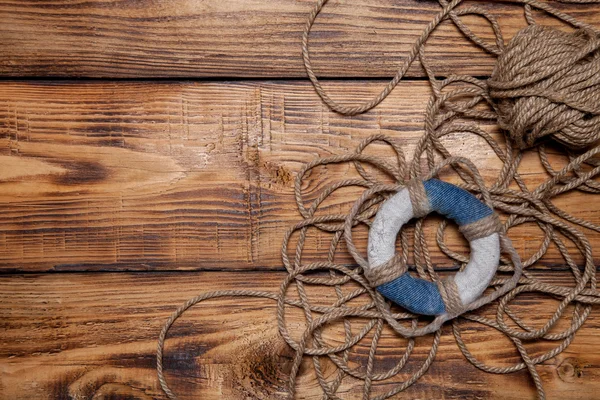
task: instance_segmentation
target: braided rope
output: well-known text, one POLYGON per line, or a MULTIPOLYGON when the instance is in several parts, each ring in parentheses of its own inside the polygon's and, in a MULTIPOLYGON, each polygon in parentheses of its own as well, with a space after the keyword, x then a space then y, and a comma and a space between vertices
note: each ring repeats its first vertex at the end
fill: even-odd
POLYGON ((372 287, 376 287, 392 281, 404 274, 409 269, 401 254, 395 254, 390 260, 376 268, 364 269, 364 275, 368 280, 372 287))
MULTIPOLYGON (((277 302, 277 324, 281 336, 295 353, 288 385, 288 396, 293 399, 301 363, 307 355, 312 358, 315 375, 326 399, 337 399, 343 380, 349 377, 363 382, 363 398, 386 399, 408 388, 424 375, 434 360, 440 343, 441 326, 450 319, 456 343, 467 360, 483 371, 500 374, 528 370, 539 398, 544 399, 545 393, 536 365, 556 356, 569 345, 590 314, 592 305, 600 303, 591 246, 583 228, 600 232, 600 226, 570 214, 552 202, 558 195, 573 190, 591 194, 600 193, 600 184, 592 179, 600 173, 600 145, 580 150, 566 149, 568 164, 557 170, 549 162, 545 145, 535 140, 508 136, 505 144, 496 140, 480 126, 498 120, 498 109, 487 82, 468 76, 453 76, 438 81, 427 63, 424 43, 442 21, 451 20, 469 40, 498 57, 507 51, 497 21, 489 12, 476 7, 457 8, 461 0, 439 1, 442 8, 415 43, 396 75, 374 99, 357 106, 341 105, 328 96, 312 70, 308 37, 314 21, 328 0, 319 0, 309 15, 302 41, 303 57, 308 75, 320 97, 333 110, 346 115, 352 115, 367 111, 383 101, 402 78, 413 61, 419 57, 434 91, 425 111, 425 133, 417 143, 411 162, 407 163, 399 143, 385 135, 374 135, 361 142, 355 152, 316 159, 303 167, 296 176, 294 191, 301 220, 285 233, 282 248, 282 260, 287 272, 278 292, 231 290, 205 293, 186 302, 171 315, 160 333, 157 351, 157 369, 160 385, 170 399, 178 398, 168 387, 163 368, 164 343, 171 325, 189 308, 206 299, 235 296, 266 298, 277 302), (503 219, 490 218, 479 225, 460 229, 467 238, 475 238, 483 232, 499 232, 503 254, 498 271, 485 295, 467 306, 461 304, 452 279, 441 279, 434 267, 424 232, 423 218, 414 223, 414 268, 419 277, 436 282, 452 315, 439 316, 424 326, 418 317, 392 308, 372 286, 409 267, 408 234, 405 228, 400 233, 400 250, 390 263, 394 271, 366 277, 361 271, 368 263, 353 241, 353 231, 360 225, 369 226, 381 203, 400 188, 453 170, 461 181, 459 186, 476 194, 503 219), (503 333, 512 341, 522 361, 506 367, 485 364, 470 352, 462 337, 461 321, 469 321, 503 333), (486 184, 471 161, 454 155, 444 146, 444 139, 453 134, 474 135, 482 139, 503 164, 499 172, 486 184), (532 326, 509 305, 524 292, 560 298, 558 306, 541 328, 532 326), (552 244, 558 249, 574 279, 574 286, 566 287, 545 283, 527 270, 543 256, 552 244), (324 186, 312 201, 307 202, 303 190, 312 170, 341 162, 355 167, 357 176, 324 186), (395 365, 383 371, 375 367, 375 354, 385 325, 407 339, 406 350, 395 365), (372 397, 373 383, 394 377, 403 370, 414 349, 414 336, 432 335, 431 347, 423 363, 401 381, 372 397), (542 232, 537 251, 522 262, 509 240, 510 230, 526 223, 535 223, 542 232), (528 187, 518 170, 521 162, 527 152, 536 152, 549 178, 534 188, 528 187), (319 212, 324 202, 340 190, 353 187, 364 190, 348 212, 329 214, 319 212), (322 262, 305 263, 302 257, 307 238, 316 232, 331 239, 322 262), (496 38, 493 45, 476 36, 459 17, 475 13, 488 21, 496 38), (286 305, 303 310, 307 325, 299 339, 292 338, 286 320, 286 305), (312 285, 334 287, 337 300, 329 306, 315 306, 306 288, 312 285), (368 336, 371 344, 366 365, 358 369, 349 365, 349 350, 368 336), (321 332, 334 321, 343 321, 345 335, 342 344, 329 345, 321 332), (374 142, 387 146, 396 154, 393 160, 367 155, 363 151, 374 142), (524 343, 542 341, 557 341, 557 347, 532 357, 524 343), (334 261, 343 244, 358 266, 350 267, 334 261), (338 368, 333 377, 325 377, 321 361, 325 356, 338 368), (565 329, 556 326, 573 303, 569 325, 565 329), (484 305, 495 308, 495 318, 486 317, 476 310, 484 305), (577 265, 574 251, 583 259, 583 265, 577 265), (291 298, 288 292, 297 292, 298 300, 291 298), (367 300, 356 306, 354 299, 367 300)), ((597 30, 537 0, 511 0, 524 5, 525 20, 535 25, 533 10, 540 10, 574 26, 597 35, 597 30)), ((436 242, 441 251, 459 265, 465 265, 469 258, 450 249, 444 239, 448 222, 444 220, 437 227, 436 242)), ((580 98, 560 98, 538 91, 549 102, 564 101, 573 110, 580 108, 586 113, 598 111, 580 98)), ((497 79, 491 83, 503 97, 515 96, 497 79)), ((577 126, 572 124, 555 138, 565 141, 576 137, 561 135, 577 126)), ((564 66, 556 65, 551 72, 556 76, 564 66)), ((564 2, 587 3, 591 1, 571 0, 564 2)), ((410 196, 420 197, 417 187, 410 196)))
POLYGON ((459 290, 453 278, 449 276, 449 278, 442 280, 438 281, 437 285, 447 310, 448 314, 456 315, 461 314, 465 307, 460 298, 459 294, 459 290))

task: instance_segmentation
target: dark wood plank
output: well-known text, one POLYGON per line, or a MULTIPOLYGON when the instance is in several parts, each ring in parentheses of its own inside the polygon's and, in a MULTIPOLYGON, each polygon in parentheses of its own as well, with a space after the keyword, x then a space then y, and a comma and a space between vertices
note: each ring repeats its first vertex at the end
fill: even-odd
MULTIPOLYGON (((163 3, 141 3, 135 0, 108 1, 98 0, 83 2, 68 0, 40 2, 14 0, 0 2, 0 54, 0 75, 8 76, 153 78, 157 77, 305 77, 300 51, 300 39, 307 15, 315 0, 285 0, 272 2, 228 0, 222 1, 180 0, 163 3)), ((318 75, 332 77, 389 77, 393 75, 414 41, 440 8, 436 1, 406 0, 387 0, 374 3, 363 0, 338 1, 332 0, 318 20, 312 37, 314 65, 318 75)), ((428 51, 433 68, 439 74, 460 73, 487 75, 492 70, 493 58, 476 48, 450 24, 445 24, 435 34, 428 51)), ((526 25, 521 7, 490 2, 470 2, 489 10, 501 20, 505 37, 509 38, 526 25)), ((569 5, 551 2, 557 7, 588 23, 600 22, 600 8, 596 5, 569 5)), ((492 32, 488 24, 480 18, 467 18, 468 25, 476 34, 493 44, 492 32)), ((412 68, 410 76, 422 76, 421 68, 412 68)), ((539 23, 556 24, 548 18, 538 17, 539 23)))
MULTIPOLYGON (((293 180, 298 169, 318 155, 341 154, 354 148, 359 141, 375 133, 384 133, 400 140, 409 159, 422 130, 422 114, 430 92, 425 82, 411 84, 410 93, 398 89, 375 111, 350 119, 327 111, 308 83, 294 82, 226 83, 13 83, 1 83, 0 138, 0 269, 4 271, 163 269, 198 269, 281 268, 280 246, 285 230, 300 219, 293 199, 293 180)), ((449 137, 444 141, 455 154, 469 156, 490 183, 500 171, 501 164, 476 136, 449 137)), ((600 212, 588 194, 573 193, 557 198, 558 206, 591 221, 600 222, 600 212)), ((350 167, 320 169, 307 180, 307 199, 314 198, 325 184, 349 176, 350 167)), ((536 252, 541 231, 531 223, 510 233, 523 258, 536 252)), ((330 86, 339 96, 366 96, 374 93, 381 82, 332 82, 330 86)), ((534 186, 547 178, 535 154, 527 154, 520 169, 527 183, 534 186)), ((325 257, 327 235, 318 234, 306 253, 307 260, 325 257)), ((359 191, 342 193, 333 200, 328 210, 348 209, 359 191)), ((540 265, 556 267, 564 263, 553 248, 540 265)), ((457 234, 449 234, 449 243, 460 251, 469 251, 457 234)), ((438 250, 432 254, 435 264, 447 265, 446 259, 438 250)), ((565 160, 555 153, 550 159, 558 168, 565 160)), ((367 232, 356 233, 359 245, 364 245, 367 232)), ((374 146, 372 154, 387 154, 383 147, 374 146)), ((598 234, 588 233, 594 245, 600 238, 598 234)), ((429 229, 429 240, 434 241, 434 230, 429 229)), ((342 254, 341 260, 352 261, 350 257, 342 254)))
MULTIPOLYGON (((0 276, 0 389, 3 398, 20 399, 114 398, 165 399, 158 385, 155 370, 156 340, 163 323, 173 310, 187 299, 201 292, 222 289, 250 289, 276 292, 284 275, 278 272, 202 273, 125 273, 57 274, 0 276)), ((236 299, 213 300, 193 308, 176 323, 167 341, 165 366, 171 387, 184 399, 200 398, 204 399, 283 398, 292 354, 280 337, 276 327, 274 302, 268 299, 236 299)), ((503 375, 487 374, 470 365, 459 352, 449 328, 445 327, 437 358, 428 372, 419 382, 404 393, 407 398, 484 399, 511 399, 534 398, 533 386, 525 372, 503 375)), ((549 398, 592 399, 597 393, 600 368, 598 313, 596 309, 565 352, 538 367, 549 398)), ((505 367, 519 358, 506 338, 481 326, 463 323, 465 342, 481 361, 505 367)), ((513 303, 512 310, 531 324, 541 326, 559 303, 543 296, 522 295, 513 303)), ((386 330, 380 343, 376 361, 376 371, 388 369, 403 353, 407 341, 386 330)), ((321 399, 310 360, 306 360, 301 370, 298 389, 298 399, 321 399)), ((431 337, 418 339, 414 354, 406 368, 407 374, 417 369, 429 350, 431 337)), ((308 287, 308 293, 315 304, 329 304, 335 300, 333 291, 308 287)), ((370 345, 365 339, 352 349, 350 359, 353 366, 363 365, 370 345)), ((544 273, 539 276, 548 283, 568 286, 573 283, 566 273, 544 273)), ((293 337, 299 336, 304 322, 302 313, 289 311, 288 321, 293 337)), ((345 380, 341 392, 348 398, 357 398, 363 389, 357 381, 345 380)), ((554 347, 557 343, 527 343, 528 350, 535 356, 554 347)), ((341 331, 337 324, 326 329, 324 336, 330 343, 339 342, 341 331)), ((375 393, 391 388, 390 383, 375 383, 375 393)), ((325 362, 325 375, 331 377, 335 370, 332 364, 325 362)), ((407 376, 402 374, 390 382, 401 382, 407 376)), ((354 320, 353 327, 358 330, 362 323, 354 320)))

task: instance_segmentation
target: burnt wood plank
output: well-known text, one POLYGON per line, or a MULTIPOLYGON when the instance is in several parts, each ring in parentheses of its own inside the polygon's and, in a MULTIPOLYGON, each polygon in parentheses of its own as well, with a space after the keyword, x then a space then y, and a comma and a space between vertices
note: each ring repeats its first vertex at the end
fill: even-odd
MULTIPOLYGON (((249 289, 276 292, 285 274, 278 272, 180 272, 176 273, 124 273, 56 274, 0 276, 0 389, 3 398, 20 399, 114 398, 165 399, 158 385, 155 370, 156 339, 165 320, 181 303, 201 292, 225 289, 249 289)), ((171 387, 181 398, 228 399, 257 398, 266 399, 283 398, 293 355, 280 337, 276 326, 274 301, 246 298, 227 298, 209 301, 193 308, 174 324, 166 345, 165 367, 171 387)), ((427 374, 403 394, 409 398, 484 399, 517 399, 534 397, 533 383, 524 371, 504 376, 484 373, 468 363, 457 348, 449 327, 445 327, 437 357, 427 374)), ((596 309, 570 346, 561 354, 538 367, 549 398, 595 399, 600 377, 600 353, 594 350, 600 345, 598 314, 596 309)), ((507 339, 489 329, 463 321, 464 338, 470 349, 480 360, 493 365, 506 366, 519 360, 518 355, 507 339)), ((541 327, 559 303, 544 296, 522 294, 512 304, 511 309, 527 322, 541 327)), ((385 329, 376 357, 375 372, 390 369, 404 352, 407 341, 385 329)), ((374 383, 375 393, 381 393, 416 370, 429 352, 431 337, 417 339, 415 351, 404 372, 390 381, 374 383)), ((311 362, 308 358, 301 369, 297 392, 300 399, 321 399, 311 362)), ((333 289, 307 287, 309 297, 314 304, 328 305, 336 301, 333 289)), ((352 367, 364 366, 371 342, 364 339, 351 350, 350 361, 352 367)), ((539 273, 535 275, 550 284, 572 286, 568 273, 539 273)), ((293 337, 300 335, 304 321, 302 313, 289 310, 287 320, 293 337)), ((341 392, 346 398, 358 398, 363 390, 358 381, 344 380, 341 392)), ((324 338, 330 343, 339 343, 344 333, 339 324, 333 324, 324 330, 324 338)), ((557 346, 556 342, 534 342, 526 345, 532 356, 557 346)), ((324 374, 331 379, 335 371, 333 363, 324 362, 324 374)), ((352 327, 358 331, 364 322, 352 321, 352 327)), ((558 325, 567 326, 567 319, 558 325)))
MULTIPOLYGON (((227 0, 222 1, 180 0, 163 3, 128 0, 113 1, 97 0, 82 2, 70 0, 39 2, 17 0, 0 2, 0 54, 0 75, 9 76, 141 78, 224 77, 305 77, 300 51, 302 29, 315 0, 283 0, 274 2, 227 0)), ((374 3, 363 0, 331 0, 317 21, 312 38, 314 66, 320 77, 389 77, 393 75, 413 43, 440 8, 436 1, 408 0, 387 0, 374 3)), ((427 52, 433 69, 440 74, 461 73, 487 76, 491 71, 494 59, 472 44, 452 24, 446 23, 435 32, 427 52)), ((505 37, 509 38, 526 25, 522 8, 511 4, 474 1, 463 6, 479 5, 500 19, 505 37)), ((551 2, 554 6, 588 23, 597 24, 600 19, 600 9, 597 5, 565 4, 551 2)), ((494 42, 491 28, 483 19, 471 17, 464 19, 472 31, 490 43, 494 42)), ((555 21, 536 13, 538 23, 557 25, 555 21)), ((423 72, 419 66, 410 70, 410 76, 422 76, 423 72)))
MULTIPOLYGON (((281 269, 280 247, 285 230, 300 219, 293 196, 293 180, 302 166, 319 155, 341 154, 353 150, 359 141, 378 132, 399 140, 409 160, 423 129, 423 111, 430 95, 426 81, 400 87, 374 111, 349 119, 326 110, 308 82, 271 82, 199 83, 181 82, 145 83, 85 82, 81 83, 5 82, 0 85, 0 219, 0 270, 5 271, 164 269, 281 269)), ((494 181, 502 166, 481 138, 466 134, 446 137, 443 141, 453 153, 470 157, 488 182, 494 181)), ((560 207, 592 222, 600 222, 600 213, 589 193, 570 193, 555 200, 560 207)), ((324 185, 351 175, 350 165, 317 169, 307 180, 306 200, 315 199, 324 185)), ((511 236, 522 258, 535 253, 540 242, 541 232, 533 223, 511 230, 511 236)), ((339 97, 370 96, 383 82, 334 82, 326 83, 339 97)), ((535 186, 547 178, 536 155, 528 153, 519 169, 528 185, 535 186)), ((327 204, 324 212, 347 211, 359 194, 359 190, 342 192, 327 204)), ((306 260, 326 257, 328 234, 312 233, 314 240, 307 247, 306 260)), ((427 236, 435 248, 432 261, 441 267, 451 266, 435 245, 434 223, 430 225, 427 236)), ((539 265, 558 269, 565 263, 553 247, 539 265)), ((453 248, 468 253, 466 243, 455 233, 449 232, 448 241, 453 248)), ((554 150, 549 159, 557 168, 565 163, 564 157, 554 150)), ((375 145, 369 154, 390 155, 384 147, 375 145)), ((366 229, 356 233, 359 246, 365 246, 366 229)), ((485 127, 501 141, 501 135, 493 125, 485 127)), ((593 245, 600 239, 598 234, 587 232, 593 245)), ((351 263, 352 259, 342 252, 339 261, 351 263)))

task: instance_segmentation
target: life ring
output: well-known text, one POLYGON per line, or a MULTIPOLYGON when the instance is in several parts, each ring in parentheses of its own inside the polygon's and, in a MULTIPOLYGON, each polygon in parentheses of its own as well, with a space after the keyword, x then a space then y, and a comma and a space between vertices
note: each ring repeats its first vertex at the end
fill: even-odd
POLYGON ((383 296, 413 313, 425 315, 435 315, 460 313, 463 308, 480 297, 494 276, 499 264, 500 253, 499 220, 493 210, 469 192, 454 185, 435 179, 425 181, 413 180, 382 204, 369 230, 368 253, 368 266, 364 272, 371 283, 383 296), (470 243, 470 260, 464 269, 446 280, 435 283, 411 276, 405 266, 399 265, 395 251, 396 237, 403 225, 413 218, 426 215, 433 211, 453 220, 470 243))

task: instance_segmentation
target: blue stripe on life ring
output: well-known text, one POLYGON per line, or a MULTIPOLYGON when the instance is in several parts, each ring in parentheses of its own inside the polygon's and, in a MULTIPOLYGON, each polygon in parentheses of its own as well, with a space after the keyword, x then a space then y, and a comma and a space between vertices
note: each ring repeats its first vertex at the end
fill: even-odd
POLYGON ((492 210, 473 195, 465 190, 451 184, 435 179, 424 181, 425 190, 432 210, 454 220, 459 226, 471 223, 493 214, 492 210))
POLYGON ((378 286, 376 290, 388 299, 408 310, 414 313, 424 315, 437 315, 445 313, 445 306, 436 284, 422 279, 414 278, 407 272, 390 282, 378 286))

